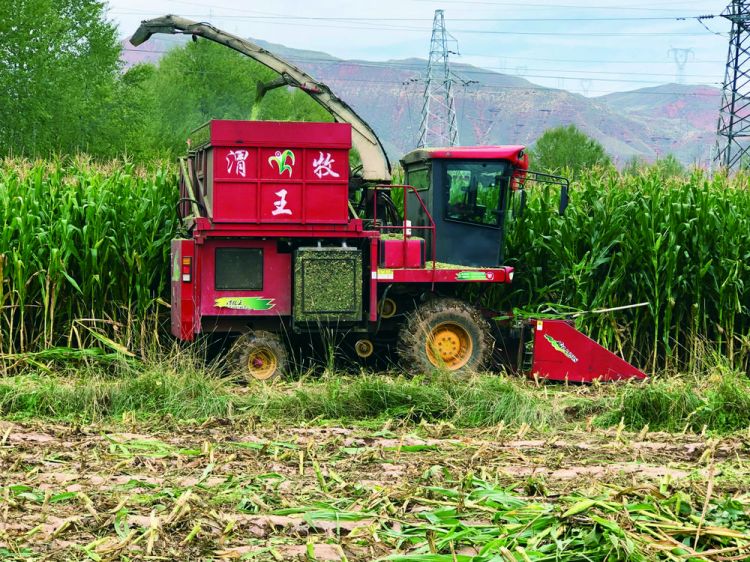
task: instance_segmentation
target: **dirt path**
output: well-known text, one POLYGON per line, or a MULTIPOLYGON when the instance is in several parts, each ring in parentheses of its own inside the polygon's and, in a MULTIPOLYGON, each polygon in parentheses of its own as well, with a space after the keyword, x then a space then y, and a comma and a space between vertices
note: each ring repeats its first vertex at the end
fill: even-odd
POLYGON ((472 477, 525 497, 544 494, 543 502, 574 491, 593 493, 605 487, 671 489, 705 488, 710 477, 714 495, 750 492, 750 446, 741 438, 707 439, 695 435, 631 434, 612 431, 561 431, 553 435, 540 435, 526 428, 460 432, 445 426, 374 430, 358 428, 271 428, 218 422, 202 427, 131 429, 58 425, 25 425, 0 422, 0 483, 2 490, 0 517, 0 558, 95 559, 147 556, 186 560, 248 558, 263 560, 370 560, 393 552, 395 543, 378 536, 381 514, 391 514, 395 521, 416 515, 409 505, 416 496, 423 507, 433 502, 425 490, 472 477))

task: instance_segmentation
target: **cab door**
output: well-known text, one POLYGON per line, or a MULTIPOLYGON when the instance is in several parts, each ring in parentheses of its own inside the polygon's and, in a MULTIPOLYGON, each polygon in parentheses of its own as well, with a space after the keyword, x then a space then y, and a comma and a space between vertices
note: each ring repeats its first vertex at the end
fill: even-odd
POLYGON ((467 266, 486 267, 503 265, 504 231, 511 172, 512 168, 509 162, 501 160, 473 160, 446 159, 433 161, 433 215, 437 228, 437 261, 467 266))

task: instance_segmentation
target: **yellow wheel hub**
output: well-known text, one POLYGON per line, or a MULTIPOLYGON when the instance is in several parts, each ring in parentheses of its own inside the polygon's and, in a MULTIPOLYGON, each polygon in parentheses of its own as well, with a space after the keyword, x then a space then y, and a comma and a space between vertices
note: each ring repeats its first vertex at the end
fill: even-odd
POLYGON ((270 378, 275 374, 278 367, 278 360, 274 352, 269 347, 260 347, 249 352, 247 363, 247 370, 249 375, 256 380, 266 380, 270 378))
POLYGON ((462 326, 452 322, 445 322, 433 327, 426 342, 426 352, 430 363, 436 367, 444 367, 450 370, 457 370, 465 366, 471 357, 473 349, 473 343, 469 334, 462 326))
POLYGON ((359 339, 355 344, 355 351, 359 357, 363 358, 367 358, 371 356, 374 350, 374 345, 370 340, 366 339, 359 339))

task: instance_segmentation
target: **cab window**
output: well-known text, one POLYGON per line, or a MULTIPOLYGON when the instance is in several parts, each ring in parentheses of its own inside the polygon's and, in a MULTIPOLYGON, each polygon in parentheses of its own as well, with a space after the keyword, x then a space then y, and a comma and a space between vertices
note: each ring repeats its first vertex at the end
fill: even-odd
POLYGON ((423 191, 429 189, 430 186, 429 181, 429 173, 427 168, 411 169, 407 172, 406 183, 414 187, 418 191, 423 191))
POLYGON ((258 291, 263 289, 263 250, 259 248, 246 248, 227 247, 215 249, 215 290, 235 290, 258 291))
POLYGON ((477 161, 471 162, 451 161, 446 164, 446 190, 448 194, 448 202, 446 208, 446 219, 483 225, 497 227, 500 219, 498 211, 502 210, 504 206, 504 196, 508 183, 510 167, 508 162, 494 161, 477 161))

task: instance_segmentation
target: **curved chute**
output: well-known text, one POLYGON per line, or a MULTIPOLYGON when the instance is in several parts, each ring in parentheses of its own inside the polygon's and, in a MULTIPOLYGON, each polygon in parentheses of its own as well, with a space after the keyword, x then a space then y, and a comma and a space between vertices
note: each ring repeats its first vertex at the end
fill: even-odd
POLYGON ((203 37, 233 49, 263 64, 279 74, 281 81, 272 83, 271 87, 284 84, 296 87, 304 91, 328 111, 337 122, 352 124, 352 144, 360 155, 362 166, 362 178, 368 181, 389 183, 391 178, 390 164, 384 148, 372 128, 346 103, 335 95, 328 86, 316 80, 302 70, 250 41, 225 32, 207 23, 201 23, 173 15, 143 21, 130 40, 131 45, 137 46, 145 42, 153 35, 158 33, 173 34, 186 34, 203 37))

